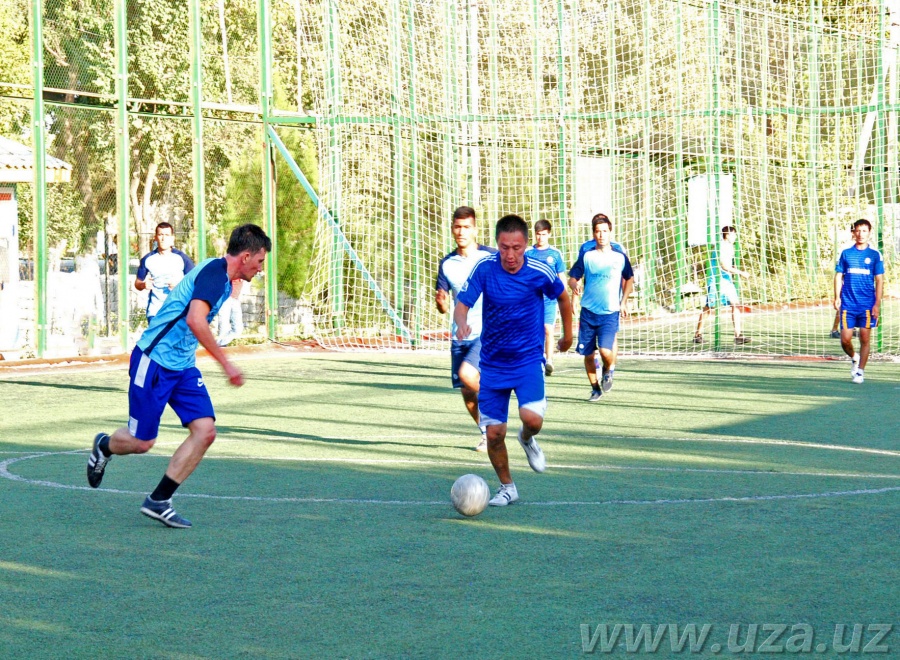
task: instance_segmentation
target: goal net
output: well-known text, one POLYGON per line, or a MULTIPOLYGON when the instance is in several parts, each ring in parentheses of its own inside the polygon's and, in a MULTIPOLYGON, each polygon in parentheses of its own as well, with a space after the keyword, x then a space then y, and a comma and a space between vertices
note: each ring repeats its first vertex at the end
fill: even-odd
POLYGON ((479 241, 492 245, 492 225, 507 212, 553 223, 552 242, 571 264, 581 243, 590 239, 592 214, 606 212, 637 273, 630 318, 621 325, 620 351, 635 354, 723 354, 827 356, 841 353, 832 337, 834 264, 855 219, 866 218, 873 224, 873 240, 888 264, 883 312, 873 348, 883 356, 900 353, 892 274, 898 239, 897 79, 896 63, 898 8, 888 1, 648 0, 371 0, 367 2, 272 0, 275 68, 280 139, 313 130, 316 144, 316 185, 319 202, 313 264, 307 293, 317 338, 328 347, 439 347, 449 339, 450 317, 438 313, 432 296, 438 263, 454 246, 449 228, 454 207, 466 204, 477 209, 479 241), (734 344, 731 311, 713 303, 701 343, 692 341, 723 225, 737 227, 736 265, 749 274, 737 280, 746 344, 734 344))

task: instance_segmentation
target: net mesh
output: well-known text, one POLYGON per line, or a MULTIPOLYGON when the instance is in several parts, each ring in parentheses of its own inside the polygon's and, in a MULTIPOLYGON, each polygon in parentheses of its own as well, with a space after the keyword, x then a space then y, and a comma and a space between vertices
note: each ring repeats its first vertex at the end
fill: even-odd
MULTIPOLYGON (((116 6, 114 0, 43 0, 43 123, 47 154, 71 165, 71 181, 47 184, 47 331, 63 352, 81 351, 101 336, 132 341, 143 325, 141 294, 131 286, 137 259, 149 249, 156 222, 174 223, 178 246, 196 260, 222 253, 230 229, 246 221, 266 225, 265 158, 272 155, 276 246, 269 290, 257 281, 242 300, 248 336, 288 339, 312 335, 329 348, 445 346, 451 320, 437 311, 432 294, 438 263, 454 246, 449 229, 453 209, 461 204, 476 208, 480 242, 493 244, 491 226, 507 212, 553 223, 553 243, 571 264, 596 212, 607 213, 636 270, 636 287, 620 337, 620 351, 635 354, 838 355, 841 349, 831 337, 834 263, 856 218, 869 218, 888 266, 882 315, 873 348, 879 356, 900 356, 894 265, 898 248, 898 5, 892 0, 738 0, 544 0, 481 2, 474 0, 198 0, 195 23, 190 4, 171 0, 127 0, 124 35, 128 80, 125 124, 118 114, 116 6), (700 344, 692 342, 722 225, 738 227, 737 266, 749 275, 737 279, 747 345, 734 345, 730 310, 714 305, 700 344), (68 274, 90 273, 75 311, 68 274), (124 236, 118 212, 123 202, 129 211, 124 236), (128 171, 127 184, 117 185, 117 166, 128 171), (268 110, 259 100, 269 84, 272 96, 268 110), (275 138, 285 151, 267 148, 275 138), (126 147, 115 141, 124 129, 126 147)), ((30 147, 34 140, 31 2, 9 0, 9 11, 0 10, 0 134, 30 147)), ((34 186, 17 182, 20 287, 19 347, 34 347, 34 186)))

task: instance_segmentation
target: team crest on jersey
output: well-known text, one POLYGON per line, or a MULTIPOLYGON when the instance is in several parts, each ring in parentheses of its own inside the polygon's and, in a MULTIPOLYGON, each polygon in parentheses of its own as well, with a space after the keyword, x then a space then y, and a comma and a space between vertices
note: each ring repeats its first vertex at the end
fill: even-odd
POLYGON ((555 257, 550 256, 547 261, 548 265, 554 265, 556 262, 555 257))
POLYGON ((867 258, 869 257, 865 258, 864 263, 867 264, 867 265, 871 263, 871 258, 867 258))

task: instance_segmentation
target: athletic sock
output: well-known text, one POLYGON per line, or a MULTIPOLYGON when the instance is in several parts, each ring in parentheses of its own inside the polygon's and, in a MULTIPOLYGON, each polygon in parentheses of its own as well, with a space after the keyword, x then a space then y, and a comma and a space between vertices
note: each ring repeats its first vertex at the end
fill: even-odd
POLYGON ((107 435, 102 438, 98 444, 98 447, 103 455, 103 456, 108 458, 112 455, 109 446, 110 436, 107 435))
POLYGON ((601 387, 599 382, 597 383, 592 383, 591 385, 593 390, 596 391, 601 391, 601 387))
POLYGON ((150 496, 150 499, 159 502, 166 501, 172 498, 174 493, 180 484, 171 479, 165 474, 156 488, 150 496))

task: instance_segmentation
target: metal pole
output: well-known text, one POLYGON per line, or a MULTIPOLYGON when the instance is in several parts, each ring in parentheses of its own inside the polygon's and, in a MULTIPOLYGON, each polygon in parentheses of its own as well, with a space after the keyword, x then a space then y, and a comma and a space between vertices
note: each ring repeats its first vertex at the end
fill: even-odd
MULTIPOLYGON (((342 168, 341 131, 338 119, 342 113, 340 41, 339 0, 327 0, 324 7, 326 26, 326 59, 327 63, 326 94, 327 118, 329 129, 329 147, 328 160, 330 164, 330 173, 328 189, 332 199, 330 206, 335 223, 340 225, 342 214, 342 168)), ((331 283, 330 290, 332 298, 333 328, 338 329, 344 328, 344 276, 343 272, 344 256, 341 244, 335 236, 331 248, 331 283)))
POLYGON ((532 4, 533 18, 533 50, 532 54, 533 60, 533 116, 532 125, 533 137, 532 160, 532 181, 531 223, 540 218, 540 184, 542 140, 541 129, 541 123, 537 120, 541 113, 541 101, 543 89, 542 60, 540 37, 541 18, 540 7, 541 0, 533 0, 532 4))
MULTIPOLYGON (((489 3, 488 8, 490 15, 490 31, 489 42, 490 54, 489 58, 490 92, 491 137, 490 160, 490 212, 486 226, 499 219, 500 210, 499 193, 499 178, 500 166, 498 146, 499 140, 499 131, 497 118, 499 111, 499 101, 498 97, 499 81, 497 49, 498 49, 498 29, 496 17, 496 7, 495 3, 489 3)), ((488 235, 493 235, 488 229, 488 235)))
POLYGON ((393 286, 394 307, 403 315, 404 305, 405 261, 404 257, 405 235, 405 210, 403 190, 403 149, 400 117, 401 113, 400 100, 401 89, 400 38, 399 33, 402 25, 400 17, 400 0, 390 0, 391 21, 389 26, 390 34, 391 98, 391 111, 393 119, 392 136, 392 195, 394 214, 394 277, 393 286))
POLYGON ((130 316, 129 293, 130 280, 128 267, 130 251, 129 228, 129 200, 130 154, 129 121, 127 104, 129 81, 127 39, 127 0, 115 0, 115 45, 116 67, 116 196, 118 223, 118 331, 121 349, 127 352, 129 341, 130 316))
POLYGON ((423 302, 420 295, 421 285, 421 255, 422 250, 419 225, 418 154, 419 129, 416 105, 416 60, 415 56, 416 36, 414 17, 415 3, 409 2, 408 21, 409 92, 409 110, 411 122, 410 147, 410 243, 415 247, 412 251, 411 298, 415 302, 411 309, 413 316, 410 323, 413 333, 411 344, 415 347, 422 339, 421 314, 419 307, 423 302))
POLYGON ((192 114, 193 184, 193 198, 194 226, 196 233, 196 246, 198 261, 205 259, 207 255, 206 242, 204 142, 203 137, 202 96, 202 37, 200 7, 200 0, 190 0, 191 55, 191 92, 192 114))
POLYGON ((557 176, 559 184, 558 196, 559 214, 558 226, 560 238, 563 246, 567 243, 567 207, 569 199, 566 142, 567 90, 565 74, 565 46, 566 24, 563 0, 557 0, 557 38, 558 42, 557 55, 557 84, 559 104, 558 115, 558 139, 557 176))
POLYGON ((818 270, 819 196, 818 171, 818 155, 821 118, 817 111, 820 105, 819 89, 820 85, 819 72, 819 58, 821 19, 821 8, 816 0, 811 0, 809 12, 809 88, 809 138, 807 164, 807 193, 806 272, 811 284, 815 284, 818 270))
POLYGON ((48 273, 47 240, 46 190, 45 112, 43 98, 44 77, 43 46, 43 0, 32 0, 33 80, 33 130, 34 153, 33 235, 35 255, 34 262, 37 330, 36 337, 36 349, 38 357, 42 357, 46 351, 49 328, 47 324, 48 298, 47 285, 48 273))
POLYGON ((266 326, 268 338, 274 340, 277 334, 278 308, 278 288, 277 266, 279 255, 278 251, 275 185, 275 150, 269 135, 269 124, 273 102, 270 0, 259 0, 259 15, 258 22, 260 49, 260 102, 263 126, 263 208, 266 231, 272 242, 272 249, 266 259, 266 326))
MULTIPOLYGON (((682 85, 676 85, 675 146, 676 151, 675 155, 676 225, 676 247, 675 302, 674 306, 677 313, 683 311, 683 295, 684 285, 688 275, 688 268, 686 254, 687 234, 686 225, 687 221, 685 177, 683 146, 683 115, 684 105, 682 85)), ((676 9, 676 27, 675 31, 676 47, 676 71, 680 77, 683 64, 682 16, 683 0, 677 0, 676 9)))
POLYGON ((480 114, 480 96, 478 72, 480 57, 478 39, 478 6, 476 0, 468 0, 468 38, 467 42, 468 96, 469 111, 473 117, 471 121, 468 134, 469 142, 468 154, 469 158, 469 197, 471 206, 478 209, 481 205, 481 169, 479 144, 480 138, 479 123, 474 117, 480 114))

